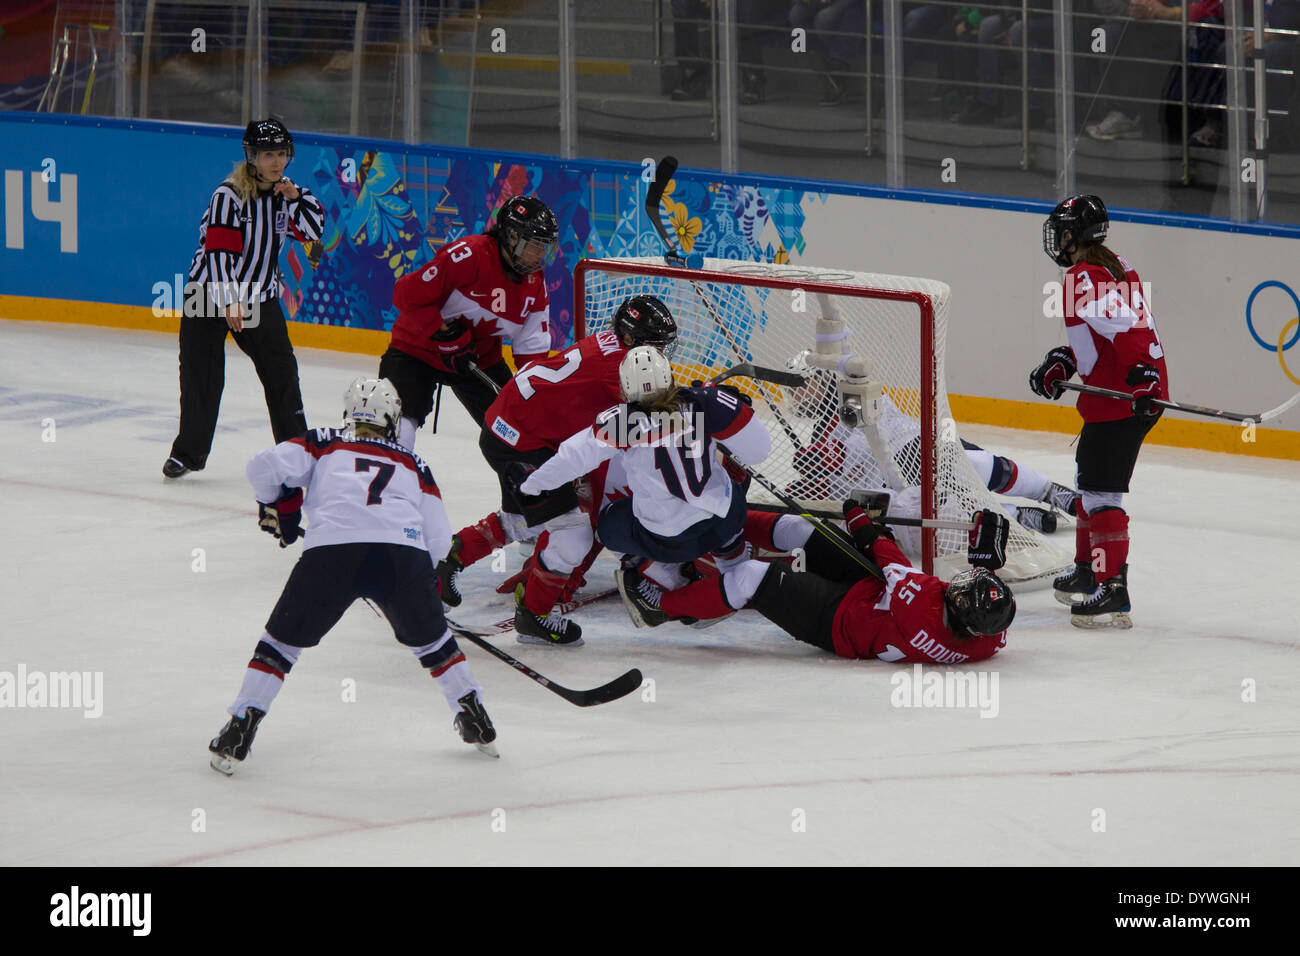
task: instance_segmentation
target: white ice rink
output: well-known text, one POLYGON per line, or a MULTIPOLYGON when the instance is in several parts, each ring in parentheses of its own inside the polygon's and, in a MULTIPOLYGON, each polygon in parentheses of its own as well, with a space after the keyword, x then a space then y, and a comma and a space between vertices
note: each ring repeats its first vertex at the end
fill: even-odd
MULTIPOLYGON (((577 612, 589 640, 580 650, 500 644, 566 686, 594 686, 635 665, 655 681, 652 703, 637 695, 584 711, 465 644, 500 734, 498 762, 459 742, 442 695, 378 617, 358 603, 317 649, 305 651, 262 726, 251 756, 230 780, 209 770, 206 751, 299 549, 282 550, 258 529, 244 462, 272 440, 260 389, 249 361, 228 343, 227 386, 215 445, 206 471, 167 484, 159 473, 177 424, 176 338, 167 335, 0 321, 1 672, 103 672, 102 717, 70 709, 0 708, 0 864, 130 865, 477 864, 1295 864, 1300 856, 1300 481, 1297 463, 1147 446, 1131 493, 1133 631, 1089 633, 1072 628, 1048 590, 1023 593, 1007 649, 977 669, 998 675, 999 712, 892 707, 894 665, 838 659, 794 641, 750 611, 709 629, 634 630, 617 598, 577 612), (355 681, 355 702, 344 702, 344 681, 355 681)), ((422 430, 416 448, 432 465, 456 529, 496 508, 496 482, 478 455, 472 422, 448 394, 438 436, 422 430)), ((377 358, 302 349, 298 355, 309 423, 336 424, 343 390, 356 373, 374 374, 377 358)), ((1070 436, 970 426, 963 435, 1066 481, 1074 474, 1070 436)), ((467 574, 463 622, 490 623, 511 612, 486 561, 467 574)), ((588 579, 605 587, 613 564, 605 557, 588 579)), ((1212 382, 1193 394, 1188 399, 1213 401, 1212 382)))

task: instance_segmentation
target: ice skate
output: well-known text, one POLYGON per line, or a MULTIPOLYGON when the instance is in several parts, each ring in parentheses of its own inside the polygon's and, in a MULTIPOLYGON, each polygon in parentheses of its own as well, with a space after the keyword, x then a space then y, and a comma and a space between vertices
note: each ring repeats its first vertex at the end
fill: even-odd
POLYGON ((464 567, 459 558, 461 546, 460 538, 457 534, 452 540, 452 544, 448 556, 438 563, 436 570, 439 582, 441 599, 444 605, 451 607, 458 607, 462 602, 462 596, 458 584, 458 577, 464 567))
POLYGON ((566 618, 557 610, 544 617, 538 617, 523 604, 524 585, 520 584, 516 590, 516 602, 515 625, 518 643, 552 645, 574 647, 580 646, 584 643, 581 636, 581 627, 571 620, 566 618))
POLYGON ((1071 604, 1071 623, 1076 627, 1093 629, 1106 628, 1127 629, 1132 627, 1130 616, 1131 606, 1126 584, 1127 565, 1123 565, 1118 575, 1100 583, 1094 592, 1086 600, 1071 604))
POLYGON ((621 567, 615 574, 616 585, 635 627, 656 627, 671 619, 660 607, 660 599, 664 591, 634 567, 621 567))
POLYGON ((1073 516, 1075 512, 1075 503, 1081 496, 1076 490, 1052 481, 1046 492, 1040 500, 1067 515, 1073 516))
POLYGON ((1024 527, 1046 534, 1051 534, 1056 532, 1058 525, 1057 517, 1053 510, 1032 506, 1021 506, 1016 508, 1016 520, 1024 527))
POLYGON ((1097 588, 1097 582, 1090 564, 1086 562, 1078 562, 1071 572, 1057 577, 1053 580, 1054 596, 1058 602, 1071 607, 1076 601, 1092 594, 1097 588))
POLYGON ((165 478, 172 479, 178 478, 192 470, 174 457, 169 457, 162 467, 162 472, 165 478))
POLYGON ((236 764, 243 761, 249 752, 259 724, 266 714, 262 710, 249 706, 242 718, 231 717, 219 734, 210 742, 209 749, 211 755, 210 764, 213 769, 228 776, 232 775, 236 764))
POLYGON ((464 742, 475 745, 480 752, 495 758, 499 757, 499 752, 494 743, 497 733, 475 690, 458 700, 462 709, 454 718, 454 726, 464 742))

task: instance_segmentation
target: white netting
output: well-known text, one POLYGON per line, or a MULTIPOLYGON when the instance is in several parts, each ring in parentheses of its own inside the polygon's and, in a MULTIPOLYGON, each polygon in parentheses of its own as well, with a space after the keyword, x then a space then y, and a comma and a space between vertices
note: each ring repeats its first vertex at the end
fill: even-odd
MULTIPOLYGON (((976 475, 953 426, 944 380, 944 358, 951 292, 946 284, 932 280, 796 266, 707 260, 692 282, 659 274, 664 261, 650 257, 585 261, 580 267, 580 336, 607 328, 620 304, 631 295, 653 294, 672 310, 680 332, 672 363, 679 380, 706 379, 741 361, 804 374, 807 384, 798 390, 736 378, 731 382, 749 393, 774 440, 771 454, 758 470, 806 506, 837 510, 853 488, 888 487, 898 491, 922 483, 922 429, 933 435, 936 517, 967 521, 974 510, 1001 506, 976 475), (865 381, 821 368, 850 354, 866 360, 866 381, 882 386, 876 420, 851 427, 839 415, 847 390, 865 381), (922 293, 931 303, 934 316, 932 353, 923 350, 921 310, 916 302, 887 298, 888 292, 922 293), (933 407, 922 409, 922 374, 933 365, 933 407), (736 276, 758 276, 770 281, 760 285, 740 285, 736 276), (888 458, 883 469, 873 446, 888 458), (814 291, 819 284, 830 284, 831 290, 814 291)), ((1071 564, 1071 558, 1038 534, 1013 523, 1004 578, 1014 582, 1043 581, 1071 564)), ((941 529, 935 533, 935 573, 947 577, 965 565, 966 533, 941 529)), ((915 558, 920 558, 920 534, 902 534, 899 539, 915 558)), ((752 501, 773 500, 756 482, 749 492, 752 501)), ((869 393, 861 399, 871 409, 869 393)))

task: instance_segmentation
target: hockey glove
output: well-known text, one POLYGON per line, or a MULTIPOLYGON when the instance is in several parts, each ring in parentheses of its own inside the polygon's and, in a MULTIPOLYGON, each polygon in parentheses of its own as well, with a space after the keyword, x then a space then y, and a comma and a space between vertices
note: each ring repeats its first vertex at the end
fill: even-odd
POLYGON ((894 536, 887 526, 874 520, 855 502, 850 500, 844 503, 844 511, 846 526, 859 550, 868 555, 872 546, 878 538, 885 537, 892 541, 894 536))
POLYGON ((995 571, 1001 568, 1006 562, 1006 546, 1009 534, 1010 522, 1006 514, 998 510, 987 509, 973 513, 972 517, 975 527, 969 531, 968 562, 972 565, 995 571))
POLYGON ((470 365, 477 359, 470 329, 458 320, 452 320, 441 327, 431 338, 434 348, 438 355, 438 363, 445 370, 459 377, 467 377, 471 374, 470 365))
POLYGON ((537 497, 523 492, 521 486, 536 469, 536 467, 523 461, 513 460, 505 463, 501 473, 507 485, 522 499, 530 499, 537 497))
POLYGON ((1141 363, 1130 368, 1126 377, 1126 384, 1134 386, 1132 407, 1136 416, 1153 417, 1161 414, 1162 409, 1152 404, 1159 397, 1160 375, 1158 368, 1141 363))
POLYGON ((301 522, 301 511, 303 500, 302 489, 292 489, 282 486, 283 493, 281 497, 271 504, 259 502, 259 527, 279 540, 282 548, 294 542, 302 535, 301 522))
POLYGON ((1054 400, 1059 399, 1062 391, 1059 383, 1070 380, 1077 373, 1077 366, 1072 349, 1068 347, 1057 347, 1048 352, 1043 362, 1029 373, 1029 386, 1035 394, 1054 400))

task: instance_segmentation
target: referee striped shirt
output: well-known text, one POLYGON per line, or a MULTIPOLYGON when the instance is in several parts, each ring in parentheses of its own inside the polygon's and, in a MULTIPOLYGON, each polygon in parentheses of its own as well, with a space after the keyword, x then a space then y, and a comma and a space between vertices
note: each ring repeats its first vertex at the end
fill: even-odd
POLYGON ((297 201, 276 195, 273 190, 258 190, 246 201, 242 200, 228 180, 217 188, 201 219, 199 245, 193 257, 189 274, 189 281, 202 284, 213 302, 223 309, 236 300, 246 304, 266 301, 278 295, 281 287, 277 258, 280 247, 292 238, 303 241, 320 239, 324 211, 319 200, 303 186, 297 201))

